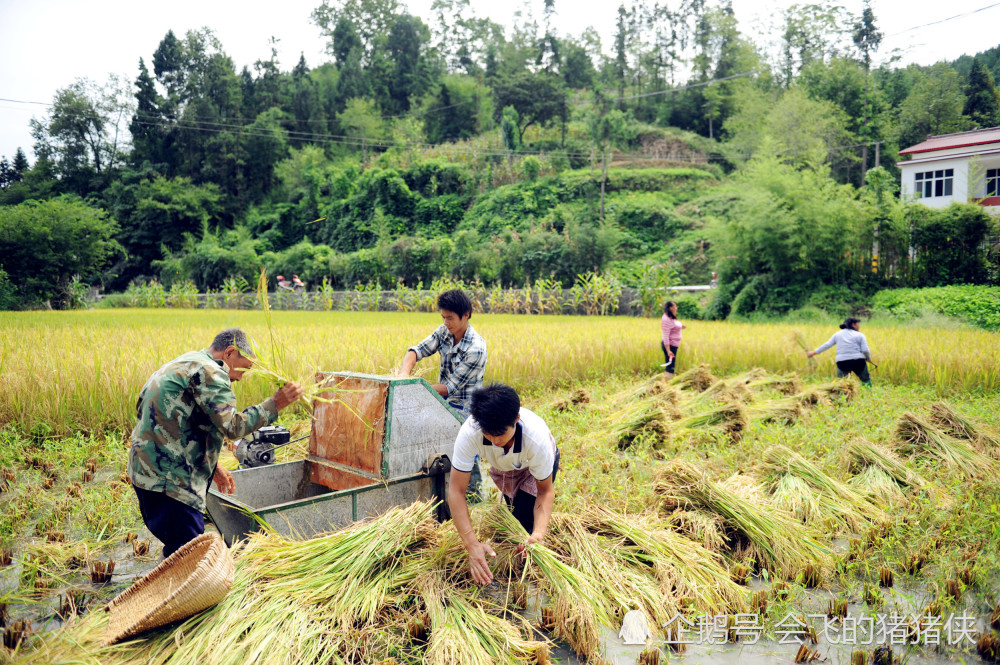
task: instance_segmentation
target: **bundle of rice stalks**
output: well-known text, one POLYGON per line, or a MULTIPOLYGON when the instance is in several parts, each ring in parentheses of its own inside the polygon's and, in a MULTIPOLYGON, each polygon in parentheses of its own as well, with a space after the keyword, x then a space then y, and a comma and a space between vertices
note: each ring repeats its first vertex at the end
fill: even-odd
POLYGON ((724 525, 723 521, 718 515, 708 514, 703 511, 676 509, 667 517, 667 521, 680 533, 697 542, 707 549, 714 551, 720 551, 725 545, 725 539, 723 533, 724 525))
POLYGON ((620 450, 624 450, 640 443, 647 442, 656 447, 662 447, 670 438, 670 423, 673 414, 662 404, 655 400, 646 399, 634 402, 627 403, 624 408, 609 417, 608 422, 611 426, 610 431, 620 450))
POLYGON ((705 390, 718 380, 711 372, 708 364, 701 364, 684 372, 672 379, 671 384, 683 389, 688 389, 700 392, 705 390))
POLYGON ((860 438, 851 441, 846 450, 849 467, 852 473, 861 473, 865 468, 873 467, 889 475, 895 483, 907 488, 924 486, 928 482, 918 474, 906 467, 902 459, 889 449, 860 438))
POLYGON ((573 393, 569 401, 574 405, 586 404, 590 402, 591 398, 590 394, 586 389, 578 388, 573 393))
POLYGON ((524 639, 520 630, 513 624, 490 613, 482 601, 474 602, 458 594, 454 594, 438 574, 426 574, 417 583, 430 620, 431 632, 424 662, 433 665, 452 665, 456 663, 468 663, 472 665, 515 665, 534 660, 538 649, 547 652, 548 645, 542 642, 524 639))
POLYGON ((851 401, 858 393, 860 386, 858 379, 853 375, 827 383, 814 386, 812 389, 819 393, 826 398, 831 398, 837 396, 842 396, 846 402, 851 401))
POLYGON ((945 402, 935 402, 930 407, 930 414, 928 420, 950 436, 969 441, 988 454, 994 457, 1000 457, 1000 437, 978 426, 965 416, 959 413, 950 405, 945 402))
POLYGON ((403 567, 403 555, 434 535, 433 504, 417 502, 409 506, 393 508, 375 520, 355 524, 347 529, 305 541, 260 540, 255 550, 247 554, 268 584, 269 593, 294 595, 300 602, 323 606, 335 625, 364 627, 376 623, 381 609, 406 582, 407 578, 414 579, 419 572, 416 561, 409 561, 409 568, 403 567))
POLYGON ((657 580, 645 566, 631 568, 626 560, 617 554, 623 545, 623 538, 618 534, 593 532, 584 527, 584 521, 574 516, 554 514, 550 523, 550 541, 558 541, 558 545, 553 543, 554 548, 564 549, 576 568, 595 582, 608 615, 620 621, 629 610, 641 609, 658 627, 669 621, 679 609, 672 594, 664 593, 657 580))
POLYGON ((805 510, 806 517, 797 512, 792 512, 806 519, 819 517, 825 521, 839 522, 854 532, 865 522, 878 520, 885 516, 883 512, 871 503, 861 494, 842 482, 829 476, 804 457, 784 446, 770 446, 763 455, 763 466, 777 476, 775 490, 781 481, 781 475, 792 475, 803 481, 817 496, 811 497, 804 494, 801 487, 789 487, 787 480, 785 490, 794 492, 793 496, 783 498, 776 493, 776 499, 783 507, 805 510))
POLYGON ((900 415, 896 428, 895 435, 902 451, 907 454, 922 457, 935 457, 950 467, 956 468, 969 476, 975 476, 981 473, 990 473, 994 468, 992 460, 976 451, 968 441, 953 438, 931 423, 910 412, 900 415))
POLYGON ((801 400, 794 397, 782 398, 784 399, 773 400, 749 406, 747 410, 749 418, 754 421, 765 423, 773 422, 787 424, 793 423, 799 419, 804 412, 803 404, 801 400))
MULTIPOLYGON (((536 542, 527 549, 527 557, 530 564, 526 569, 538 582, 545 585, 549 592, 556 625, 556 634, 567 641, 579 656, 588 658, 600 656, 599 625, 610 626, 613 622, 600 595, 600 582, 564 562, 551 548, 536 542)), ((496 505, 483 512, 483 523, 511 543, 523 542, 528 536, 524 529, 504 505, 496 505)))
POLYGON ((724 401, 730 401, 748 403, 753 401, 754 395, 746 383, 736 378, 730 379, 719 379, 694 398, 701 402, 709 400, 724 401))
POLYGON ((581 518, 590 530, 624 539, 622 545, 614 551, 615 557, 653 570, 664 593, 690 599, 698 611, 710 614, 744 611, 745 606, 744 593, 738 584, 733 581, 720 555, 663 527, 659 520, 649 515, 635 515, 625 516, 597 506, 590 506, 581 518))
POLYGON ((773 483, 772 494, 775 504, 782 508, 803 522, 823 521, 827 516, 821 511, 819 502, 817 497, 806 482, 797 476, 786 473, 779 476, 777 482, 773 483))
POLYGON ((763 390, 774 390, 785 395, 792 395, 799 392, 804 388, 801 380, 797 374, 779 375, 765 374, 751 380, 747 384, 750 389, 756 392, 763 390))
POLYGON ((902 489, 895 479, 884 470, 876 466, 867 466, 858 474, 852 477, 848 482, 850 486, 884 504, 891 504, 901 500, 905 496, 902 489))
POLYGON ((813 406, 827 401, 825 393, 821 392, 814 388, 809 388, 791 396, 791 398, 798 402, 804 407, 813 406))
POLYGON ((804 526, 786 513, 778 509, 748 501, 705 477, 697 470, 681 460, 674 460, 665 464, 656 472, 654 491, 668 508, 691 505, 721 517, 728 531, 727 538, 731 548, 756 561, 772 572, 789 576, 809 562, 821 566, 829 562, 829 551, 817 542, 804 526))
POLYGON ((740 440, 744 431, 749 425, 749 420, 746 408, 738 402, 726 402, 715 406, 709 407, 696 413, 685 416, 673 424, 675 431, 690 430, 716 430, 727 436, 734 442, 740 440))

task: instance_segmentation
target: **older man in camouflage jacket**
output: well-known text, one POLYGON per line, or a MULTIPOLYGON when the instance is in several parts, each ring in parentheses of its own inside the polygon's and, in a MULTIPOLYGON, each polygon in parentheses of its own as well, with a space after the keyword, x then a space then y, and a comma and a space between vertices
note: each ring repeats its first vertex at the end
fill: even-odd
POLYGON ((209 484, 213 479, 221 492, 232 493, 236 487, 231 472, 217 464, 224 438, 238 439, 274 421, 280 411, 302 396, 303 389, 295 383, 287 383, 270 398, 239 413, 230 382, 240 380, 242 373, 251 367, 254 356, 246 334, 238 328, 230 328, 218 333, 209 349, 187 353, 161 367, 146 382, 137 400, 137 423, 132 432, 128 469, 144 522, 152 533, 164 543, 163 554, 167 557, 188 541, 204 532, 204 507, 209 484))

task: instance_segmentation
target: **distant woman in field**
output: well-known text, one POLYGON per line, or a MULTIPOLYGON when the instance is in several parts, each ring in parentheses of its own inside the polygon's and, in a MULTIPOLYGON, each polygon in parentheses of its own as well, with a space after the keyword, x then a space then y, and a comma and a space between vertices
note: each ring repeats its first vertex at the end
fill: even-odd
POLYGON ((827 350, 836 344, 836 361, 838 378, 845 377, 852 373, 856 374, 864 385, 872 386, 867 364, 872 359, 865 335, 859 331, 860 320, 849 316, 840 326, 841 330, 836 333, 825 343, 813 351, 806 351, 807 357, 812 357, 827 350))
POLYGON ((682 331, 685 327, 677 318, 677 303, 673 301, 667 301, 664 306, 664 313, 661 319, 661 327, 662 337, 661 344, 666 360, 665 371, 667 380, 674 378, 676 363, 676 356, 682 339, 682 331))

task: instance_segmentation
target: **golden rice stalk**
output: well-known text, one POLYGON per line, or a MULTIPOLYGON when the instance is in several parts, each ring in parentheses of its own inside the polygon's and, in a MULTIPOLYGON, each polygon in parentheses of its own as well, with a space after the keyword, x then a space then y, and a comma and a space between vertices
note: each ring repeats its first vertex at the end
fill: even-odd
POLYGON ((867 494, 886 504, 895 503, 904 497, 903 491, 894 477, 880 467, 874 465, 864 466, 862 471, 847 482, 859 491, 867 494))
POLYGON ((622 515, 599 506, 588 506, 581 518, 589 530, 624 539, 624 544, 613 552, 616 557, 653 570, 664 591, 690 600, 699 611, 714 614, 730 611, 739 612, 745 608, 744 592, 731 578, 725 563, 720 555, 664 527, 661 520, 651 515, 622 515))
POLYGON ((792 474, 784 473, 779 476, 777 482, 773 483, 773 498, 776 505, 790 513, 803 522, 807 523, 817 521, 821 521, 827 517, 821 510, 817 496, 804 480, 792 474))
POLYGON ((619 449, 623 450, 640 443, 648 442, 655 447, 660 447, 670 439, 670 429, 671 414, 664 405, 653 399, 645 399, 628 403, 620 410, 609 417, 608 422, 611 427, 610 432, 617 444, 619 449))
POLYGON ((737 378, 719 379, 698 395, 694 399, 700 402, 711 400, 724 401, 732 401, 746 403, 752 402, 755 396, 746 383, 737 378))
POLYGON ((907 467, 901 458, 891 450, 862 438, 851 440, 848 446, 846 452, 852 472, 859 473, 866 467, 875 467, 881 470, 893 478, 895 482, 904 487, 919 487, 927 484, 926 480, 921 476, 907 467))
POLYGON ((996 435, 977 425, 946 402, 940 401, 933 403, 930 407, 929 421, 941 429, 944 433, 956 438, 966 440, 971 442, 984 452, 994 457, 1000 457, 1000 436, 996 435))
POLYGON ((747 408, 748 417, 753 421, 758 421, 764 423, 776 422, 777 423, 790 424, 798 420, 804 412, 802 401, 793 397, 782 398, 752 405, 747 408))
POLYGON ((718 380, 710 371, 709 365, 705 364, 701 364, 684 372, 672 379, 671 384, 683 389, 690 389, 699 392, 704 391, 718 380))
POLYGON ((860 383, 854 374, 831 382, 813 386, 812 389, 818 392, 822 395, 828 398, 835 396, 843 396, 846 402, 851 401, 857 394, 860 388, 860 383))
POLYGON ((969 477, 992 472, 995 468, 992 460, 976 451, 968 441, 953 438, 929 422, 910 412, 906 412, 900 416, 896 427, 895 436, 903 453, 913 456, 937 458, 949 466, 958 469, 969 477))
POLYGON ((826 474, 810 461, 784 446, 776 445, 765 450, 763 457, 763 466, 774 474, 791 474, 803 480, 810 489, 816 493, 816 508, 814 512, 827 518, 841 522, 852 531, 857 531, 865 521, 875 521, 884 517, 884 513, 868 501, 866 497, 844 483, 826 474))
POLYGON ((740 402, 725 402, 721 404, 703 409, 683 417, 672 425, 675 431, 709 429, 715 429, 730 437, 733 442, 741 439, 743 432, 749 425, 749 420, 746 409, 740 402))
POLYGON ((821 566, 829 562, 830 551, 819 544, 808 530, 787 513, 777 508, 753 503, 722 487, 685 462, 677 459, 662 465, 656 472, 654 491, 669 509, 681 506, 693 506, 721 517, 727 526, 730 547, 754 557, 763 567, 781 575, 790 576, 809 562, 821 566))
POLYGON ((785 395, 792 395, 799 392, 804 388, 801 380, 797 374, 792 373, 785 375, 773 375, 767 374, 749 381, 747 385, 752 390, 756 392, 767 389, 774 390, 785 395))
POLYGON ((537 648, 547 651, 547 643, 524 639, 521 632, 515 625, 490 613, 487 608, 497 611, 481 600, 473 601, 445 583, 439 573, 431 572, 420 576, 417 585, 431 621, 431 635, 424 661, 430 665, 452 665, 456 663, 469 663, 473 665, 516 665, 534 659, 537 648))
POLYGON ((623 545, 623 538, 615 534, 605 534, 588 531, 581 519, 576 515, 554 514, 550 523, 551 540, 558 540, 567 553, 574 566, 597 583, 606 610, 618 623, 630 609, 640 609, 659 626, 666 624, 680 609, 672 592, 664 593, 658 581, 646 566, 632 567, 619 553, 623 545))
POLYGON ((725 545, 725 539, 723 535, 723 522, 718 515, 708 514, 702 511, 676 509, 667 517, 667 521, 680 533, 697 542, 707 549, 714 551, 720 551, 725 545))
MULTIPOLYGON (((600 583, 564 561, 549 548, 541 543, 535 543, 527 548, 528 565, 524 570, 548 589, 556 623, 556 634, 567 641, 578 655, 587 659, 599 657, 601 652, 599 625, 610 626, 614 623, 605 608, 605 603, 599 596, 600 583)), ((499 504, 483 511, 483 524, 512 543, 522 542, 527 538, 527 534, 505 505, 499 504)))

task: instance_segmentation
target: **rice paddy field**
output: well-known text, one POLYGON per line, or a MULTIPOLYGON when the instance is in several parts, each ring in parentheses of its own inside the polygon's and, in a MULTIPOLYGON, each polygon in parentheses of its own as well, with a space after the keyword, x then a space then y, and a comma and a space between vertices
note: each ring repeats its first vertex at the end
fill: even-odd
MULTIPOLYGON (((1000 486, 996 481, 1000 454, 1000 349, 996 335, 979 331, 864 326, 876 363, 872 389, 833 378, 833 350, 807 363, 799 343, 817 347, 835 331, 820 326, 688 322, 676 379, 662 381, 657 319, 475 315, 471 323, 490 343, 488 379, 509 382, 550 426, 562 451, 554 518, 547 539, 524 559, 512 552, 523 532, 492 496, 473 510, 474 527, 498 552, 493 585, 479 588, 469 577, 455 529, 433 521, 431 506, 417 503, 313 540, 293 541, 262 532, 236 548, 236 585, 220 605, 194 618, 108 648, 101 645, 108 618, 99 608, 158 562, 159 544, 145 531, 123 472, 136 395, 151 371, 182 352, 206 346, 222 326, 241 325, 263 345, 280 338, 286 376, 306 381, 317 369, 386 373, 441 320, 429 314, 274 312, 270 331, 260 312, 130 310, 0 315, 0 663, 551 663, 767 663, 776 662, 891 663, 993 662, 1000 654, 1000 486), (652 632, 645 645, 624 647, 617 632, 629 610, 639 610, 652 632), (863 625, 873 626, 871 640, 848 638, 863 625)), ((260 377, 249 377, 236 388, 241 403, 253 403, 274 390, 260 377)), ((304 409, 281 418, 295 432, 308 432, 310 414, 304 409)), ((417 366, 433 381, 437 367, 426 360, 417 366)), ((281 459, 301 458, 305 448, 292 446, 281 459)))

